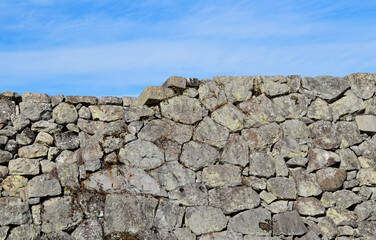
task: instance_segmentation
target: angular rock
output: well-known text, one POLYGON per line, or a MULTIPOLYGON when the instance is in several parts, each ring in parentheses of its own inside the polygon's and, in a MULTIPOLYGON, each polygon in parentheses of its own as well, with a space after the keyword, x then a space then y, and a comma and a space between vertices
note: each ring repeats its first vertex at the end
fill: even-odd
POLYGON ((340 188, 345 180, 347 175, 345 170, 341 169, 333 168, 329 167, 327 168, 321 169, 316 172, 316 177, 318 184, 319 184, 322 191, 334 191, 340 188))
POLYGON ((22 176, 16 175, 12 175, 7 177, 1 182, 2 189, 7 192, 9 196, 13 196, 18 197, 20 196, 20 192, 23 187, 25 187, 28 181, 28 179, 22 176))
POLYGON ((226 127, 231 131, 234 132, 234 131, 238 131, 244 128, 244 124, 245 120, 246 117, 244 113, 243 113, 231 103, 228 103, 217 109, 211 114, 211 118, 216 122, 226 127))
POLYGON ((219 154, 217 150, 213 147, 210 146, 206 144, 199 143, 192 141, 189 142, 183 145, 182 153, 180 157, 180 160, 183 165, 195 171, 199 170, 205 167, 212 165, 216 160, 219 154))
POLYGON ((50 134, 43 132, 39 132, 35 140, 35 143, 38 143, 47 145, 51 146, 53 143, 54 139, 50 134))
POLYGON ((164 160, 164 156, 162 151, 157 146, 150 142, 141 140, 137 140, 126 144, 124 148, 120 149, 119 156, 119 161, 123 163, 128 165, 138 167, 147 170, 155 168, 163 164, 164 160))
POLYGON ((360 168, 360 162, 359 162, 357 157, 353 151, 347 148, 345 149, 340 149, 335 152, 340 156, 341 161, 340 166, 340 168, 348 171, 351 170, 356 170, 360 168))
POLYGON ((98 103, 98 99, 96 97, 90 96, 66 96, 65 101, 66 102, 74 104, 78 104, 80 103, 86 105, 96 105, 98 103))
POLYGON ((307 114, 307 118, 308 117, 315 120, 322 120, 331 121, 333 118, 333 111, 331 107, 326 101, 319 98, 312 102, 308 108, 307 114))
POLYGON ((359 98, 354 95, 351 91, 345 92, 345 96, 330 105, 333 113, 333 120, 336 121, 343 116, 347 115, 348 114, 353 114, 361 111, 365 109, 365 105, 363 101, 359 98))
POLYGON ((322 192, 318 183, 317 183, 315 174, 309 174, 305 169, 301 168, 297 168, 295 169, 291 169, 291 172, 293 176, 296 183, 297 189, 297 193, 298 195, 303 197, 316 196, 320 195, 322 192))
POLYGON ((227 219, 220 209, 208 206, 198 206, 196 207, 188 207, 186 211, 185 220, 187 227, 191 229, 196 235, 200 235, 206 233, 220 231, 226 227, 227 223, 227 219))
POLYGON ((190 184, 179 187, 169 192, 169 198, 177 201, 177 202, 186 206, 192 206, 207 205, 208 203, 208 193, 206 188, 204 185, 196 183, 192 183, 194 184, 190 184))
POLYGON ((56 167, 58 179, 63 187, 68 187, 74 189, 78 188, 79 185, 78 180, 79 173, 77 163, 73 162, 74 163, 57 163, 56 167))
POLYGON ((51 101, 50 97, 46 94, 36 93, 32 93, 24 92, 22 95, 22 101, 25 102, 45 103, 50 103, 51 101))
POLYGON ((123 101, 122 98, 118 97, 110 96, 103 96, 98 99, 98 104, 101 105, 117 105, 121 106, 123 105, 123 101))
POLYGON ((70 123, 74 123, 76 122, 78 118, 78 114, 76 109, 73 105, 66 103, 62 102, 55 107, 53 111, 53 118, 57 124, 61 124, 64 125, 70 123))
POLYGON ((229 130, 226 128, 216 123, 209 117, 205 117, 198 125, 194 133, 193 139, 219 148, 223 148, 225 145, 229 136, 229 130))
POLYGON ((40 170, 39 163, 39 159, 34 159, 20 158, 16 158, 18 159, 10 160, 9 163, 9 173, 12 175, 35 175, 39 174, 40 170))
POLYGON ((251 152, 250 157, 249 174, 254 176, 261 177, 271 177, 275 175, 275 163, 273 159, 269 154, 262 152, 251 152))
POLYGON ((168 88, 162 87, 148 87, 143 90, 143 91, 138 98, 136 104, 137 106, 154 104, 158 103, 166 99, 173 97, 175 94, 173 90, 168 88))
POLYGON ((7 226, 3 226, 5 227, 0 227, 0 240, 5 240, 8 234, 9 228, 11 227, 7 226))
POLYGON ((340 156, 337 154, 333 152, 324 150, 317 148, 311 148, 308 153, 308 162, 307 171, 310 172, 327 167, 335 164, 341 161, 340 156))
POLYGON ((156 209, 158 202, 159 201, 153 198, 135 195, 125 194, 111 194, 106 196, 105 207, 105 211, 104 232, 106 233, 123 232, 136 233, 141 231, 147 229, 151 228, 156 209), (133 221, 129 221, 130 218, 133 221))
POLYGON ((172 76, 168 78, 162 86, 162 87, 167 88, 178 88, 185 89, 187 84, 187 79, 183 77, 177 76, 172 76))
POLYGON ((157 119, 151 121, 144 126, 138 134, 138 137, 143 140, 154 142, 160 139, 169 139, 177 142, 180 144, 187 142, 191 139, 193 131, 193 127, 188 125, 177 123, 167 119, 157 119))
POLYGON ((290 207, 288 201, 284 200, 279 200, 281 201, 277 201, 270 203, 272 204, 267 205, 266 203, 261 203, 261 206, 265 208, 271 212, 271 213, 275 213, 273 214, 289 211, 287 210, 291 209, 291 205, 290 207))
POLYGON ((12 229, 7 239, 10 240, 29 239, 37 239, 40 235, 41 227, 33 224, 25 224, 20 226, 19 226, 12 229))
POLYGON ((34 177, 27 183, 25 190, 24 189, 25 199, 27 199, 37 197, 56 196, 61 194, 61 188, 60 184, 58 180, 46 174, 45 174, 34 177))
POLYGON ((12 197, 3 197, 1 198, 0 199, 0 224, 1 226, 12 225, 19 225, 27 223, 31 218, 31 215, 28 204, 22 202, 20 198, 12 197))
POLYGON ((185 96, 179 96, 172 98, 165 102, 161 103, 161 110, 162 116, 173 120, 179 122, 187 124, 193 124, 201 120, 206 114, 206 112, 198 100, 196 99, 185 96))
POLYGON ((375 74, 365 73, 354 73, 345 77, 349 82, 351 87, 351 91, 358 97, 364 99, 368 99, 372 97, 375 91, 375 74))
POLYGON ((314 78, 310 77, 303 77, 302 80, 302 87, 307 90, 312 94, 319 97, 323 98, 323 99, 331 101, 335 99, 347 90, 350 86, 348 82, 343 78, 339 77, 325 76, 319 76, 314 78))
POLYGON ((16 106, 15 102, 5 98, 1 97, 0 100, 0 110, 1 108, 0 115, 0 123, 5 123, 10 120, 11 120, 11 116, 16 113, 16 106))
POLYGON ((347 190, 340 190, 335 192, 334 192, 333 196, 336 201, 336 205, 337 207, 348 208, 356 204, 360 203, 362 199, 358 195, 351 191, 347 190))
POLYGON ((220 160, 220 161, 224 163, 228 163, 241 166, 244 167, 249 163, 249 152, 248 145, 239 134, 230 134, 228 141, 221 155, 220 160))
POLYGON ((58 232, 56 231, 66 230, 71 227, 78 225, 82 221, 83 215, 74 199, 70 196, 63 196, 65 197, 52 198, 43 202, 43 207, 44 211, 42 211, 42 231, 45 233, 58 232))
POLYGON ((288 159, 296 157, 303 157, 306 155, 306 151, 303 150, 301 146, 295 138, 290 136, 285 136, 287 137, 284 137, 274 144, 272 151, 273 155, 281 157, 283 159, 288 159))
POLYGON ((284 109, 286 118, 295 119, 297 119, 305 115, 307 111, 307 109, 309 102, 307 98, 304 95, 296 93, 292 93, 292 94, 285 96, 277 97, 273 99, 273 104, 274 102, 275 106, 281 109, 284 109))
POLYGON ((339 134, 336 130, 335 126, 332 122, 324 121, 317 121, 319 122, 312 123, 309 127, 310 130, 312 135, 313 141, 313 145, 316 147, 324 149, 331 149, 339 147, 341 143, 341 139, 339 134))
POLYGON ((308 159, 307 158, 299 157, 295 157, 293 158, 292 158, 286 162, 287 166, 290 167, 305 167, 307 165, 308 161, 308 159))
POLYGON ((294 206, 294 210, 296 210, 299 214, 303 215, 314 216, 321 215, 325 213, 325 208, 321 203, 320 201, 313 197, 309 197, 307 198, 299 198, 295 201, 294 206))
POLYGON ((285 120, 285 114, 284 109, 282 109, 275 105, 272 100, 271 100, 263 94, 253 98, 252 98, 248 101, 244 101, 239 104, 239 109, 248 114, 248 116, 256 122, 263 124, 264 123, 277 122, 281 122, 285 120))
POLYGON ((340 225, 355 225, 356 218, 356 214, 351 211, 341 207, 332 207, 327 210, 326 215, 334 221, 335 225, 339 226, 340 225))
POLYGON ((176 161, 172 161, 174 162, 168 162, 156 169, 151 171, 150 174, 156 179, 157 179, 164 188, 169 191, 177 188, 178 187, 194 183, 195 181, 195 174, 192 170, 185 168, 179 163, 176 161))
POLYGON ((352 146, 361 142, 362 140, 359 129, 356 123, 352 122, 342 121, 340 121, 336 123, 336 130, 339 134, 340 135, 341 143, 340 147, 342 148, 346 148, 352 146))
POLYGON ((162 199, 159 203, 158 208, 156 212, 153 224, 156 227, 160 229, 165 229, 171 231, 182 224, 182 221, 185 211, 183 207, 179 206, 179 204, 171 200, 167 199, 162 199))
POLYGON ((333 239, 337 234, 337 227, 331 218, 327 217, 323 217, 318 219, 318 226, 323 236, 329 238, 329 239, 333 239))
POLYGON ((288 211, 288 212, 280 213, 273 216, 273 235, 287 235, 289 236, 302 235, 308 232, 308 230, 302 221, 297 211, 288 211))
MULTIPOLYGON (((111 137, 106 138, 102 144, 103 149, 105 154, 110 153, 121 148, 123 146, 124 142, 123 138, 115 137, 109 136, 111 137)), ((99 150, 100 152, 100 149, 99 150)))
POLYGON ((222 231, 224 232, 208 233, 203 235, 198 239, 201 240, 229 240, 227 239, 236 240, 243 240, 243 235, 240 233, 238 233, 230 231, 222 231))
POLYGON ((51 115, 52 109, 51 104, 45 103, 22 102, 21 102, 19 105, 20 107, 20 113, 32 121, 46 120, 51 119, 51 115))
POLYGON ((304 122, 301 121, 296 119, 291 119, 293 120, 287 120, 279 125, 281 126, 285 137, 286 136, 290 136, 300 141, 304 142, 308 142, 310 137, 310 131, 309 129, 304 122))
POLYGON ((274 177, 276 178, 272 178, 268 179, 267 184, 267 189, 280 199, 295 199, 297 194, 296 190, 296 186, 294 180, 290 178, 280 177, 274 177))
POLYGON ((76 153, 76 156, 77 162, 82 164, 85 166, 85 170, 88 171, 93 172, 101 168, 101 160, 103 156, 103 153, 99 144, 91 144, 79 149, 76 153))
POLYGON ((137 121, 141 118, 146 117, 150 117, 159 112, 159 108, 157 107, 150 107, 143 105, 141 106, 133 106, 126 108, 124 108, 124 120, 127 122, 137 121))
POLYGON ((260 198, 256 192, 250 187, 237 187, 231 188, 225 187, 223 188, 215 188, 209 191, 209 205, 215 207, 219 208, 226 214, 242 211, 243 210, 252 209, 256 207, 260 204, 260 198))
POLYGON ((74 132, 68 131, 69 132, 57 133, 55 136, 55 143, 57 148, 64 150, 72 150, 76 149, 80 146, 80 142, 79 138, 74 132))
POLYGON ((242 181, 241 176, 241 168, 237 166, 236 166, 228 164, 224 165, 214 165, 204 168, 202 172, 202 180, 204 184, 210 187, 234 186, 241 185, 242 181))
POLYGON ((362 169, 364 168, 360 169, 357 175, 357 180, 358 178, 360 182, 360 186, 376 186, 376 169, 372 168, 370 168, 362 169))
POLYGON ((5 178, 7 176, 9 172, 8 167, 4 166, 0 166, 0 178, 5 178))
POLYGON ((288 85, 284 83, 279 83, 281 82, 274 81, 274 79, 270 79, 266 78, 262 83, 260 88, 261 92, 267 96, 273 97, 283 95, 289 93, 290 89, 288 85))
POLYGON ((85 220, 73 231, 72 236, 75 240, 98 239, 103 239, 103 230, 101 224, 98 220, 94 218, 90 218, 90 219, 85 220))
POLYGON ((358 227, 360 235, 364 238, 362 239, 369 239, 369 240, 373 239, 376 235, 376 221, 364 221, 359 223, 359 227, 358 227))
POLYGON ((213 79, 216 83, 222 87, 224 91, 228 101, 233 103, 234 102, 244 101, 247 100, 252 97, 253 83, 253 78, 249 76, 214 76, 213 79))
POLYGON ((241 135, 242 135, 244 140, 248 143, 249 146, 251 151, 256 150, 264 150, 270 147, 282 137, 283 135, 282 131, 278 124, 274 123, 264 125, 258 128, 244 129, 241 131, 241 135))
POLYGON ((33 131, 40 132, 45 132, 51 134, 53 134, 61 131, 63 127, 63 126, 57 124, 49 121, 42 120, 37 122, 36 122, 32 124, 31 130, 33 131))
POLYGON ((23 130, 26 127, 30 124, 30 120, 23 115, 12 115, 11 118, 12 123, 14 128, 14 130, 19 131, 23 130))
POLYGON ((258 209, 253 209, 242 212, 236 215, 229 220, 228 226, 228 230, 241 233, 243 234, 247 234, 255 236, 270 236, 272 231, 271 217, 271 213, 267 210, 263 208, 256 208, 258 209))
POLYGON ((374 115, 358 115, 354 117, 360 131, 371 132, 376 132, 376 116, 374 115))
POLYGON ((47 156, 48 151, 48 147, 45 146, 41 144, 35 144, 31 145, 22 147, 18 150, 18 155, 22 158, 38 158, 47 156))
POLYGON ((104 105, 100 105, 98 106, 89 106, 89 108, 91 112, 93 120, 98 120, 106 122, 110 122, 122 119, 124 114, 124 109, 122 106, 104 105))
POLYGON ((212 111, 221 105, 225 103, 227 99, 226 98, 225 92, 221 89, 219 83, 218 85, 215 81, 207 80, 203 80, 199 86, 198 93, 199 91, 199 98, 201 102, 208 110, 212 111))
POLYGON ((8 160, 11 160, 13 156, 11 153, 0 149, 0 164, 6 163, 10 161, 8 160))

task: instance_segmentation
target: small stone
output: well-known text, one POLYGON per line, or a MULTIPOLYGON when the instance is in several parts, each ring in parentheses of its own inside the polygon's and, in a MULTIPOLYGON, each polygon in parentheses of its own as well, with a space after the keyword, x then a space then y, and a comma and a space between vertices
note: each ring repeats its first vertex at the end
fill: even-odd
POLYGON ((162 87, 146 87, 140 95, 137 100, 137 106, 155 104, 160 102, 166 99, 173 97, 175 94, 173 90, 168 88, 162 87))
POLYGON ((89 108, 85 106, 83 106, 79 109, 78 114, 79 118, 86 119, 86 120, 90 120, 91 118, 91 113, 89 108))
POLYGON ((2 226, 4 227, 0 227, 0 240, 5 240, 8 234, 8 232, 10 228, 9 226, 2 226))
POLYGON ((273 235, 286 235, 291 236, 300 235, 304 234, 308 232, 308 230, 302 221, 298 213, 294 210, 295 211, 290 211, 282 213, 277 214, 273 216, 273 235))
POLYGON ((220 106, 225 103, 227 99, 226 98, 225 92, 221 88, 219 84, 214 81, 208 80, 203 80, 199 86, 198 93, 199 91, 199 99, 204 106, 209 110, 212 111, 220 106))
POLYGON ((74 189, 78 188, 79 185, 78 180, 79 173, 77 164, 75 162, 71 163, 57 163, 56 167, 58 179, 63 187, 68 187, 74 189))
POLYGON ((180 157, 180 160, 182 164, 191 169, 195 171, 200 170, 205 167, 212 165, 216 160, 217 159, 219 154, 217 150, 213 147, 210 146, 206 144, 199 143, 192 141, 189 142, 183 145, 182 153, 180 157))
POLYGON ((228 164, 224 165, 214 165, 204 168, 202 174, 202 179, 204 184, 210 187, 232 186, 234 186, 241 185, 242 181, 241 176, 241 168, 237 166, 236 166, 228 164))
POLYGON ((74 123, 76 122, 78 118, 78 114, 76 109, 73 105, 66 103, 62 102, 55 107, 53 111, 53 118, 57 124, 61 124, 64 125, 70 123, 74 123))
POLYGON ((60 103, 63 102, 64 98, 64 95, 53 95, 55 96, 50 96, 51 100, 52 107, 54 107, 60 103))
POLYGON ((300 157, 295 157, 291 158, 291 159, 287 161, 287 166, 290 167, 305 167, 308 162, 308 158, 300 157))
POLYGON ((357 115, 356 117, 355 115, 355 120, 360 130, 360 131, 371 132, 376 132, 376 116, 374 115, 357 115))
POLYGON ((125 194, 111 194, 106 196, 105 206, 104 227, 104 232, 106 233, 123 232, 136 233, 141 231, 147 229, 151 228, 156 209, 158 202, 157 200, 153 198, 135 195, 125 194), (133 221, 129 221, 130 218, 133 221))
POLYGON ((316 147, 324 149, 331 149, 339 147, 341 143, 340 135, 339 134, 336 130, 335 126, 332 122, 324 121, 317 121, 319 122, 312 123, 309 127, 310 130, 312 135, 313 141, 313 145, 316 147))
POLYGON ((294 210, 297 210, 298 213, 302 215, 314 216, 321 215, 325 213, 325 208, 321 203, 320 201, 315 198, 311 197, 307 198, 298 198, 294 204, 294 210))
POLYGON ((327 210, 326 215, 334 221, 335 225, 339 226, 340 225, 354 225, 356 220, 356 214, 352 212, 351 211, 341 207, 332 207, 327 210))
POLYGON ((128 165, 138 167, 147 170, 155 168, 163 164, 164 160, 164 155, 162 151, 157 146, 150 142, 141 140, 137 140, 126 144, 124 148, 120 149, 119 156, 119 161, 123 163, 128 165))
POLYGON ((10 120, 12 115, 15 115, 16 111, 16 106, 15 102, 5 98, 1 97, 0 98, 0 110, 1 108, 0 117, 0 123, 5 123, 10 120))
POLYGON ((2 189, 7 192, 9 196, 13 197, 18 197, 20 196, 20 192, 23 187, 25 187, 28 181, 25 177, 17 175, 13 175, 6 177, 1 183, 2 189))
POLYGON ((348 171, 351 170, 356 170, 360 168, 360 164, 357 157, 354 152, 347 148, 348 149, 340 149, 335 152, 340 156, 341 161, 340 166, 340 168, 348 171))
POLYGON ((289 93, 290 89, 288 85, 284 83, 280 83, 272 80, 266 79, 262 82, 261 87, 261 92, 266 95, 272 97, 283 95, 289 93))
POLYGON ((335 205, 336 201, 336 200, 333 193, 331 192, 324 192, 321 197, 321 200, 320 200, 324 207, 329 208, 329 207, 333 207, 335 205))
POLYGON ((283 109, 284 109, 286 118, 295 119, 296 119, 300 118, 306 114, 309 101, 304 95, 296 93, 293 93, 288 95, 274 98, 273 101, 276 107, 283 109))
POLYGON ((187 227, 191 229, 196 235, 199 235, 210 232, 220 231, 226 227, 227 223, 227 219, 220 209, 208 206, 198 206, 196 207, 188 207, 186 211, 185 220, 187 227))
POLYGON ((253 188, 255 190, 265 190, 266 188, 266 179, 262 178, 258 178, 253 176, 248 176, 250 177, 243 177, 242 181, 245 186, 249 186, 253 188))
POLYGON ((78 207, 76 202, 69 196, 63 196, 65 197, 52 198, 43 202, 42 221, 42 231, 45 233, 58 232, 56 231, 66 230, 71 227, 78 225, 82 220, 83 216, 82 213, 78 207))
POLYGON ((173 200, 176 200, 177 202, 186 206, 194 206, 207 205, 208 203, 208 193, 206 188, 205 185, 195 183, 191 184, 187 185, 181 186, 169 192, 169 198, 173 200))
POLYGON ((0 163, 6 163, 10 161, 8 160, 11 160, 13 156, 11 153, 0 149, 0 163))
POLYGON ((269 204, 276 200, 278 198, 275 195, 266 191, 263 191, 259 194, 261 199, 267 204, 269 204))
POLYGON ((235 187, 233 188, 223 187, 221 188, 215 188, 209 191, 209 205, 215 207, 220 208, 225 214, 229 214, 234 212, 238 212, 243 210, 250 209, 257 207, 260 203, 260 198, 256 192, 250 187, 235 187))
POLYGON ((241 233, 246 234, 257 236, 270 236, 272 231, 271 214, 269 211, 263 208, 256 208, 258 209, 253 209, 242 212, 236 215, 229 220, 228 226, 228 230, 241 233))
POLYGON ((170 231, 181 225, 183 217, 185 212, 183 207, 179 206, 179 204, 171 200, 167 199, 162 199, 159 203, 154 220, 153 225, 158 228, 161 229, 165 229, 170 231))
POLYGON ((346 179, 347 174, 345 170, 341 169, 333 168, 329 167, 327 168, 321 169, 316 172, 316 176, 318 184, 319 184, 322 191, 334 191, 340 188, 346 179))
POLYGON ((98 99, 96 97, 90 96, 66 96, 65 101, 66 102, 74 104, 78 104, 80 103, 86 105, 96 105, 98 103, 98 99))
POLYGON ((269 154, 262 152, 251 152, 250 157, 249 174, 254 176, 261 177, 270 177, 274 175, 275 175, 275 164, 273 159, 269 154))
POLYGON ((8 167, 4 166, 0 166, 0 178, 5 178, 7 176, 9 172, 8 167))
POLYGON ((270 212, 274 214, 288 211, 289 210, 289 206, 288 201, 282 200, 274 202, 273 202, 270 204, 262 203, 261 206, 265 208, 270 211, 270 212))
POLYGON ((20 158, 16 158, 18 159, 10 160, 9 163, 9 173, 12 175, 35 175, 39 174, 40 170, 39 163, 39 159, 34 159, 20 158))
POLYGON ((253 84, 254 82, 252 77, 248 76, 214 76, 213 79, 218 85, 222 87, 229 102, 238 102, 247 100, 251 98, 252 96, 253 84))
POLYGON ((48 147, 45 146, 41 144, 35 144, 31 145, 22 147, 18 150, 18 155, 22 158, 38 158, 47 156, 48 151, 48 147))
POLYGON ((124 96, 126 97, 122 97, 123 102, 123 106, 125 107, 134 106, 136 105, 137 99, 136 97, 128 97, 124 96))
POLYGON ((349 83, 345 79, 340 77, 324 76, 313 77, 303 77, 302 80, 302 87, 310 92, 314 95, 323 98, 323 99, 331 101, 335 99, 343 93, 350 87, 349 83))
POLYGON ((228 163, 241 166, 244 167, 249 163, 249 152, 248 145, 239 134, 230 134, 227 144, 225 146, 220 158, 220 161, 224 163, 228 163))
POLYGON ((240 111, 240 110, 230 103, 228 103, 218 109, 217 109, 211 114, 211 118, 216 122, 226 127, 231 131, 234 132, 234 131, 238 131, 244 128, 244 122, 246 117, 245 114, 240 111))
POLYGON ((80 144, 80 142, 79 137, 73 132, 69 131, 67 132, 59 133, 55 135, 55 143, 58 148, 64 150, 73 150, 79 148, 80 144))
POLYGON ((141 106, 133 106, 126 108, 124 108, 124 120, 127 122, 131 122, 140 120, 140 118, 150 117, 154 115, 155 113, 159 112, 159 109, 156 107, 150 107, 143 105, 141 106))
POLYGON ((170 76, 166 81, 162 86, 162 87, 167 88, 178 88, 185 89, 187 84, 187 79, 183 77, 177 76, 170 76))
POLYGON ((330 121, 334 118, 332 117, 333 115, 332 110, 328 103, 326 101, 319 98, 312 102, 308 108, 307 114, 307 118, 308 117, 315 120, 323 120, 330 121))
POLYGON ((357 180, 358 178, 360 182, 360 186, 376 186, 376 170, 372 168, 370 168, 362 169, 364 168, 360 169, 357 175, 357 180))
POLYGON ((308 153, 308 162, 307 171, 310 172, 327 167, 335 164, 341 161, 340 156, 337 154, 333 152, 324 150, 317 148, 311 148, 308 153))
POLYGON ((43 132, 39 132, 35 140, 35 143, 45 144, 51 146, 53 143, 54 139, 50 134, 43 132))
POLYGON ((124 114, 124 109, 122 106, 106 105, 100 105, 98 106, 89 106, 89 108, 91 112, 93 120, 99 120, 101 121, 110 122, 122 119, 124 114))
POLYGON ((206 114, 206 112, 199 101, 196 99, 185 96, 177 96, 166 101, 160 104, 162 116, 173 120, 179 122, 186 124, 194 124, 202 119, 206 114))
POLYGON ((198 95, 199 94, 197 89, 193 88, 188 88, 184 90, 183 95, 186 96, 193 98, 196 98, 198 95))
POLYGON ((268 179, 267 184, 267 189, 276 196, 280 199, 295 199, 297 194, 296 190, 296 186, 294 180, 290 178, 278 177, 274 177, 276 178, 272 178, 268 179))

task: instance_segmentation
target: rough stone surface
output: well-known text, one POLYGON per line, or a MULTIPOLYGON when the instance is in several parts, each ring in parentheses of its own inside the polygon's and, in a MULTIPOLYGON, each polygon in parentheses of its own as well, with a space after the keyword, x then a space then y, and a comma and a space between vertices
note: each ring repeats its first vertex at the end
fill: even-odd
POLYGON ((340 156, 337 154, 333 152, 328 151, 317 148, 311 148, 308 153, 308 162, 307 171, 310 172, 327 167, 335 164, 341 161, 340 156))
POLYGON ((290 211, 288 212, 280 213, 273 216, 273 235, 286 235, 290 236, 301 235, 307 232, 308 232, 308 230, 302 221, 297 211, 290 211))
POLYGON ((272 229, 271 218, 271 214, 268 210, 261 208, 257 208, 242 212, 236 215, 229 220, 228 226, 228 230, 254 236, 270 236, 272 229))
POLYGON ((274 177, 276 178, 270 178, 267 182, 267 189, 280 199, 295 199, 296 197, 296 186, 294 180, 290 178, 278 177, 274 177))
POLYGON ((233 102, 244 101, 250 99, 252 95, 253 85, 253 78, 249 76, 214 76, 213 79, 218 85, 222 86, 222 87, 229 102, 233 102))
POLYGON ((189 184, 177 188, 169 192, 169 198, 170 198, 177 201, 177 202, 186 206, 208 205, 208 193, 206 188, 205 185, 197 184, 189 184))
POLYGON ((241 166, 244 167, 249 163, 249 152, 248 145, 239 134, 230 134, 228 141, 221 155, 220 160, 220 161, 224 163, 228 163, 241 166))
POLYGON ((229 165, 231 164, 225 165, 215 165, 204 168, 202 172, 202 181, 209 187, 235 186, 240 185, 242 180, 241 177, 241 168, 237 166, 229 165))
POLYGON ((32 144, 34 145, 30 145, 23 147, 21 147, 18 151, 18 155, 22 158, 38 158, 47 156, 48 151, 48 147, 45 146, 41 144, 32 144))
POLYGON ((170 98, 174 96, 174 91, 168 88, 162 87, 148 87, 146 88, 145 88, 138 98, 136 103, 138 106, 143 105, 148 105, 158 103, 163 100, 166 99, 170 98))
POLYGON ((196 207, 188 207, 186 211, 185 220, 186 224, 196 235, 200 235, 206 233, 219 231, 225 228, 227 224, 227 219, 220 209, 208 206, 200 206, 196 207))
POLYGON ((27 223, 31 218, 31 214, 29 208, 27 204, 22 202, 20 198, 12 197, 2 197, 0 200, 0 224, 1 226, 12 225, 19 225, 27 223))
POLYGON ((35 175, 39 174, 40 170, 39 165, 39 160, 37 159, 17 158, 19 159, 10 160, 9 163, 9 174, 14 175, 35 175))
POLYGON ((197 141, 201 142, 214 146, 214 147, 223 148, 225 145, 229 136, 229 130, 221 125, 216 123, 209 117, 205 117, 199 124, 195 130, 194 133, 193 139, 197 141))
POLYGON ((216 122, 226 127, 231 131, 238 131, 244 128, 244 124, 246 116, 237 108, 233 105, 229 103, 228 103, 216 110, 211 114, 211 118, 216 122))
POLYGON ((315 96, 317 96, 330 101, 336 98, 344 92, 350 87, 349 83, 343 78, 338 77, 324 76, 319 76, 314 78, 310 77, 303 77, 302 80, 302 87, 307 90, 312 94, 315 96))
POLYGON ((166 81, 162 86, 162 87, 169 88, 178 88, 185 89, 187 85, 187 79, 183 77, 177 76, 170 76, 166 81))
POLYGON ((215 148, 210 146, 206 144, 199 143, 192 141, 189 142, 183 145, 182 153, 180 157, 180 160, 183 165, 195 171, 211 165, 215 162, 218 157, 219 153, 218 152, 215 148))
POLYGON ((89 106, 93 120, 98 120, 106 122, 109 122, 118 120, 122 119, 124 114, 124 110, 122 106, 104 105, 101 105, 97 106, 89 106))
POLYGON ((317 199, 313 197, 308 197, 310 198, 298 198, 295 203, 294 205, 294 209, 300 214, 303 215, 314 216, 321 215, 325 213, 325 208, 318 199, 317 199))
POLYGON ((370 132, 376 132, 376 116, 374 115, 359 115, 355 117, 356 122, 358 126, 361 131, 370 132))
POLYGON ((76 122, 78 118, 78 114, 76 109, 73 105, 66 103, 59 103, 53 110, 53 118, 57 124, 62 124, 64 125, 70 123, 74 123, 76 122))
POLYGON ((317 171, 316 174, 317 181, 322 191, 334 191, 340 188, 345 180, 347 175, 345 170, 341 169, 334 168, 328 167, 330 168, 324 168, 317 171))
POLYGON ((249 174, 254 176, 261 177, 270 177, 274 175, 275 175, 275 163, 273 159, 269 154, 262 152, 251 152, 250 157, 249 174))
POLYGON ((199 93, 199 99, 206 109, 212 111, 214 110, 226 102, 227 99, 225 93, 221 88, 219 84, 214 81, 209 80, 205 80, 200 83, 198 91, 199 93))

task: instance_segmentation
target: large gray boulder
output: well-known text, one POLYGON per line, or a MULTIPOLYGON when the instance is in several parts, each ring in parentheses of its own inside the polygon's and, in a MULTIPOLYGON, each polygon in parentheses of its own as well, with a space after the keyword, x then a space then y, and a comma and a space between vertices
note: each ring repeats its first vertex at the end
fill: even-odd
POLYGON ((22 202, 20 198, 12 197, 4 197, 0 198, 0 224, 1 226, 12 225, 19 225, 27 223, 31 218, 31 215, 29 207, 27 203, 22 202))
POLYGON ((70 123, 74 123, 76 122, 78 118, 78 114, 76 109, 75 106, 67 103, 65 103, 64 102, 59 104, 53 109, 53 113, 52 116, 56 123, 64 125, 70 123))
POLYGON ((227 223, 227 219, 220 209, 214 207, 206 206, 199 206, 195 207, 188 207, 186 211, 185 218, 185 222, 188 228, 189 228, 197 235, 199 235, 211 232, 215 232, 220 231, 226 227, 227 223))
POLYGON ((313 77, 303 77, 302 80, 302 87, 315 96, 317 96, 329 101, 331 101, 335 99, 341 95, 343 93, 350 87, 349 83, 345 79, 340 77, 324 76, 313 77))
POLYGON ((271 236, 272 231, 271 214, 269 211, 263 208, 256 208, 258 209, 253 209, 242 212, 236 215, 229 220, 228 226, 228 230, 254 236, 271 236))

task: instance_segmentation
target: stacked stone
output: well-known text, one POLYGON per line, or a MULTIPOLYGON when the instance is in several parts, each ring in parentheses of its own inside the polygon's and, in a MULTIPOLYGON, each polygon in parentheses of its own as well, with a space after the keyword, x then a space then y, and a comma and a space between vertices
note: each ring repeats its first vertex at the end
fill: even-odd
POLYGON ((193 78, 171 77, 160 87, 147 87, 138 98, 122 97, 49 96, 44 94, 3 92, 0 97, 0 239, 152 239, 203 240, 216 239, 257 240, 298 239, 302 240, 331 239, 376 239, 376 110, 376 74, 356 73, 343 78, 327 76, 312 77, 288 76, 220 76, 199 81, 193 78))

